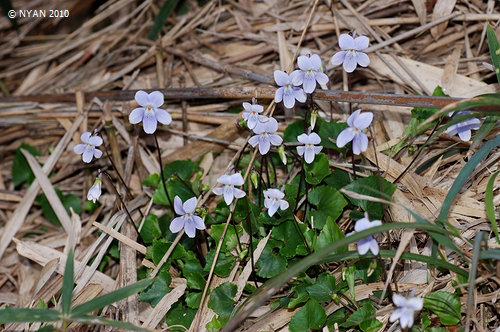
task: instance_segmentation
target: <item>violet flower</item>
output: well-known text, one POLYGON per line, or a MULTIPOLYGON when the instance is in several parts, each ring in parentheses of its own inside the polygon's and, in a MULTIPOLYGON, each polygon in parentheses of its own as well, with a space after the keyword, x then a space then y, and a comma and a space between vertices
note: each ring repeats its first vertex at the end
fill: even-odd
POLYGON ((349 127, 343 130, 338 136, 336 140, 336 143, 339 148, 341 148, 351 141, 353 141, 352 148, 354 154, 358 155, 362 152, 366 151, 368 147, 368 137, 361 131, 368 127, 371 123, 373 119, 373 113, 367 112, 361 114, 361 110, 357 110, 351 114, 347 120, 349 127))
POLYGON ((316 54, 309 56, 299 56, 297 61, 299 66, 300 70, 296 70, 291 74, 293 86, 294 85, 298 86, 303 84, 303 88, 306 93, 313 93, 316 87, 316 82, 321 85, 326 85, 329 80, 328 76, 322 72, 322 65, 320 57, 316 54))
POLYGON ((216 195, 224 195, 224 199, 227 205, 230 205, 232 202, 234 197, 241 198, 247 194, 242 190, 235 187, 236 186, 242 186, 244 183, 241 173, 236 173, 231 175, 223 175, 218 178, 216 182, 223 184, 225 187, 214 188, 213 191, 216 195))
POLYGON ((304 103, 307 98, 306 94, 303 89, 293 85, 293 76, 297 74, 290 75, 277 69, 274 73, 275 82, 281 87, 276 90, 275 99, 274 99, 276 103, 283 101, 286 108, 292 108, 295 104, 295 100, 304 103))
POLYGON ((369 40, 366 36, 361 36, 354 38, 347 34, 341 34, 339 38, 339 45, 342 50, 336 53, 331 59, 331 64, 335 66, 342 64, 345 71, 349 73, 353 72, 356 68, 358 64, 363 67, 367 67, 370 63, 370 59, 366 53, 360 52, 367 48, 369 44, 369 40))
MULTIPOLYGON (((369 251, 371 251, 373 255, 378 255, 379 251, 379 247, 377 241, 371 236, 363 239, 358 242, 358 253, 361 255, 365 255, 369 251)), ((363 231, 377 226, 381 226, 382 222, 380 220, 376 220, 370 221, 367 213, 365 211, 365 217, 356 221, 354 228, 354 232, 349 234, 363 231)))
POLYGON ((414 320, 414 315, 416 311, 420 311, 423 307, 423 299, 419 297, 411 297, 407 298, 401 295, 397 294, 393 294, 393 303, 398 307, 390 316, 389 321, 393 322, 399 319, 400 325, 403 329, 412 327, 414 320))
POLYGON ((85 163, 89 163, 92 161, 93 157, 98 158, 102 157, 103 152, 95 147, 102 145, 103 141, 102 138, 96 134, 92 135, 90 132, 86 132, 81 135, 81 139, 84 144, 79 144, 74 147, 74 152, 78 154, 82 154, 82 159, 85 163))
MULTIPOLYGON (((476 130, 480 128, 480 120, 475 118, 470 118, 463 121, 450 126, 447 129, 447 134, 451 136, 458 134, 459 138, 463 141, 469 141, 471 138, 471 129, 476 130)), ((460 111, 454 114, 453 116, 453 112, 450 112, 449 115, 451 117, 457 117, 470 114, 472 113, 469 111, 460 111)))
POLYGON ((260 120, 262 123, 265 118, 265 116, 259 114, 263 112, 263 106, 256 104, 251 104, 247 102, 243 102, 243 107, 245 110, 242 115, 243 119, 247 121, 247 125, 249 129, 254 129, 256 125, 257 125, 260 120))
POLYGON ((284 194, 283 192, 278 189, 268 189, 264 191, 264 198, 265 196, 264 205, 267 209, 268 207, 268 214, 271 218, 272 217, 278 209, 285 210, 289 207, 289 203, 285 200, 283 199, 285 195, 284 194))
POLYGON ((183 204, 179 197, 175 195, 174 202, 174 209, 176 213, 180 216, 173 219, 169 227, 169 228, 172 233, 178 233, 183 227, 185 232, 190 238, 194 238, 197 229, 201 230, 205 229, 205 225, 202 218, 193 214, 195 210, 197 205, 197 198, 193 197, 187 200, 183 204))
POLYGON ((92 201, 95 203, 97 199, 98 200, 101 195, 102 177, 101 173, 97 178, 96 178, 94 183, 89 190, 87 196, 87 200, 92 201))
POLYGON ((152 134, 156 131, 158 122, 159 122, 165 125, 171 124, 172 118, 166 110, 160 108, 164 103, 164 96, 160 91, 155 91, 149 94, 142 90, 135 93, 135 100, 141 107, 133 109, 129 116, 129 120, 131 124, 136 124, 142 121, 144 130, 148 134, 152 134))
POLYGON ((315 155, 319 153, 322 149, 322 146, 317 146, 314 144, 318 144, 322 141, 319 135, 314 132, 308 135, 304 133, 298 136, 297 138, 299 142, 304 144, 304 146, 297 146, 297 151, 300 156, 304 155, 305 162, 309 164, 313 162, 315 155))
POLYGON ((248 142, 252 147, 259 146, 259 151, 261 155, 265 155, 270 149, 270 145, 277 146, 281 145, 283 139, 278 135, 276 133, 278 129, 278 123, 275 118, 270 118, 265 122, 259 122, 253 130, 256 135, 251 137, 248 142))

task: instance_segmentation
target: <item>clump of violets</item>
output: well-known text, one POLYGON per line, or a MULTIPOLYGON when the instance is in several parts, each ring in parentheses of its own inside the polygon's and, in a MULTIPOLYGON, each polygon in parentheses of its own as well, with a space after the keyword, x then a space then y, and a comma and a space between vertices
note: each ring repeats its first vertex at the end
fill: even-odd
POLYGON ((131 124, 137 124, 142 122, 144 131, 148 134, 152 134, 156 131, 158 122, 159 122, 165 125, 171 124, 172 118, 166 110, 160 108, 164 103, 164 97, 162 93, 158 91, 155 91, 149 94, 142 90, 135 93, 135 100, 141 107, 133 109, 129 116, 129 120, 131 124))
POLYGON ((399 319, 400 325, 403 329, 412 327, 414 320, 414 313, 420 311, 423 307, 423 299, 419 297, 414 297, 412 296, 408 298, 398 294, 393 294, 393 303, 398 307, 390 316, 389 321, 393 322, 399 319))
POLYGON ((339 45, 342 50, 336 53, 331 59, 331 64, 335 66, 342 64, 345 71, 351 74, 356 68, 358 64, 363 67, 367 67, 370 63, 370 60, 367 54, 362 51, 368 48, 369 43, 369 39, 365 36, 361 36, 354 38, 347 34, 341 34, 339 38, 339 45))
POLYGON ((266 117, 262 115, 259 114, 263 112, 263 106, 260 105, 255 103, 255 99, 254 99, 252 104, 251 104, 247 102, 243 102, 243 107, 245 111, 242 113, 243 119, 247 121, 247 125, 249 129, 254 129, 255 127, 260 121, 265 121, 266 117))
POLYGON ((300 156, 304 156, 305 162, 309 164, 313 162, 316 154, 317 154, 322 150, 322 146, 315 146, 321 142, 321 139, 318 134, 313 132, 308 135, 304 133, 298 136, 297 138, 300 143, 304 144, 304 146, 297 146, 297 152, 300 156))
POLYGON ((293 78, 294 74, 290 75, 277 69, 274 73, 275 82, 281 87, 276 90, 275 99, 274 99, 276 103, 283 101, 286 108, 292 108, 295 104, 295 100, 304 103, 307 98, 306 94, 302 88, 298 87, 293 84, 293 78))
POLYGON ((235 187, 236 186, 241 186, 245 183, 241 174, 242 173, 236 173, 231 175, 223 175, 218 178, 217 182, 224 185, 223 187, 215 188, 214 187, 213 192, 217 195, 224 195, 224 199, 227 205, 230 205, 232 202, 234 197, 241 198, 247 194, 242 190, 235 187))
POLYGON ((197 198, 193 197, 187 200, 183 203, 179 196, 175 196, 174 201, 174 209, 176 213, 180 216, 173 219, 169 227, 169 228, 172 233, 176 233, 183 229, 189 238, 194 238, 197 229, 201 230, 205 229, 205 225, 202 218, 194 214, 197 204, 197 198))
POLYGON ((358 155, 362 152, 366 151, 368 147, 368 137, 362 131, 368 127, 371 123, 373 119, 373 113, 369 112, 361 113, 361 110, 357 110, 351 114, 347 120, 348 128, 344 129, 338 136, 336 140, 336 145, 340 148, 344 147, 348 143, 352 141, 352 148, 354 154, 358 155))
POLYGON ((311 55, 307 55, 299 56, 297 60, 300 70, 295 70, 291 76, 293 85, 298 86, 302 85, 305 92, 310 93, 314 92, 316 86, 316 82, 321 85, 326 85, 329 80, 328 76, 322 72, 322 63, 320 57, 316 54, 311 55))
POLYGON ((95 203, 97 199, 98 200, 101 195, 102 177, 102 176, 100 173, 96 179, 95 179, 94 183, 89 190, 87 194, 87 200, 92 201, 95 203))
POLYGON ((251 137, 248 142, 252 147, 259 146, 259 151, 261 155, 265 155, 270 149, 270 145, 277 146, 281 145, 283 140, 277 133, 278 128, 278 124, 277 120, 271 117, 267 121, 263 122, 258 122, 253 130, 256 135, 251 137))
MULTIPOLYGON (((358 253, 361 255, 365 255, 369 251, 371 251, 373 255, 378 255, 379 251, 379 247, 377 241, 371 236, 363 239, 358 242, 358 253)), ((367 213, 365 211, 365 217, 356 221, 354 228, 355 232, 360 232, 377 226, 381 226, 382 224, 381 220, 376 220, 370 221, 367 213)))
MULTIPOLYGON (((459 138, 463 141, 469 141, 472 135, 471 130, 476 130, 480 128, 480 120, 475 118, 470 118, 463 121, 450 126, 447 129, 447 135, 453 136, 458 134, 459 138)), ((449 116, 454 118, 465 115, 471 114, 471 112, 466 110, 457 112, 453 116, 453 112, 449 112, 449 116)))
POLYGON ((78 154, 82 154, 82 160, 86 163, 90 163, 94 157, 98 159, 102 156, 103 152, 95 147, 102 145, 103 141, 101 137, 99 137, 96 132, 93 136, 90 132, 86 132, 81 135, 82 144, 79 144, 74 147, 74 152, 78 154))
POLYGON ((285 210, 289 207, 289 203, 285 200, 283 199, 285 195, 284 194, 283 192, 278 189, 272 189, 272 188, 264 191, 264 198, 265 196, 264 205, 267 209, 268 207, 268 215, 271 217, 275 214, 278 209, 285 210))

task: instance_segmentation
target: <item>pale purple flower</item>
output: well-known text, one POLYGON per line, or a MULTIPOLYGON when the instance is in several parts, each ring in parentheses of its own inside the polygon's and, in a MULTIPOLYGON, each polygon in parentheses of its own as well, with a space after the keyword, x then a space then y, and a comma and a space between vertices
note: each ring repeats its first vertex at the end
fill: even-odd
POLYGON ((246 111, 242 113, 243 119, 247 121, 247 125, 249 129, 254 129, 256 125, 257 125, 259 121, 263 122, 265 118, 265 116, 258 114, 263 112, 263 106, 256 104, 251 104, 247 102, 243 102, 243 106, 245 110, 246 111))
POLYGON ((166 110, 160 108, 164 103, 164 96, 160 91, 155 91, 149 94, 142 90, 135 93, 135 100, 142 107, 136 108, 129 114, 129 120, 131 124, 136 124, 142 121, 144 130, 148 134, 152 134, 156 131, 158 122, 159 122, 165 125, 171 124, 172 118, 166 110))
POLYGON ((224 185, 224 187, 214 188, 213 191, 216 195, 224 195, 224 199, 227 205, 230 205, 232 202, 234 197, 241 198, 247 194, 244 191, 237 188, 234 186, 241 186, 245 183, 241 174, 242 173, 236 173, 231 175, 223 175, 218 178, 217 182, 224 185))
POLYGON ((390 316, 390 322, 393 322, 399 319, 400 325, 403 329, 412 327, 414 320, 414 312, 419 311, 423 308, 423 299, 419 297, 411 297, 407 298, 401 295, 397 294, 393 294, 393 303, 398 307, 390 316))
POLYGON ((303 88, 306 93, 311 93, 315 90, 316 86, 316 82, 321 85, 326 85, 329 80, 328 76, 322 72, 322 65, 320 57, 316 54, 309 56, 299 56, 297 61, 299 66, 300 70, 296 70, 291 74, 293 86, 294 85, 298 86, 303 84, 303 88))
POLYGON ((272 217, 278 209, 285 210, 289 207, 289 203, 285 200, 283 199, 284 197, 284 193, 278 189, 268 189, 264 191, 264 198, 265 196, 264 205, 267 209, 268 207, 268 214, 271 218, 272 217))
POLYGON ((361 110, 357 110, 350 115, 347 121, 349 127, 343 130, 338 136, 336 140, 336 143, 339 148, 341 148, 351 141, 353 141, 352 148, 354 154, 358 155, 362 152, 366 151, 368 147, 368 137, 361 131, 368 127, 371 123, 373 119, 373 113, 367 112, 361 114, 361 110))
POLYGON ((193 197, 187 200, 183 204, 179 197, 175 195, 174 202, 174 209, 176 213, 181 216, 173 219, 169 227, 169 228, 172 233, 178 233, 183 227, 185 232, 190 238, 194 238, 197 229, 201 230, 205 229, 205 225, 202 218, 193 214, 195 210, 197 205, 197 198, 193 197))
MULTIPOLYGON (((480 120, 475 118, 470 118, 455 124, 448 127, 447 130, 448 135, 453 136, 457 134, 462 141, 469 141, 471 138, 471 129, 476 130, 480 128, 480 120)), ((472 113, 469 111, 459 111, 452 117, 457 117, 470 114, 472 113)), ((454 114, 450 111, 449 115, 450 117, 454 114)))
POLYGON ((305 102, 307 98, 306 94, 303 89, 293 85, 293 78, 296 74, 289 75, 283 71, 277 70, 274 72, 274 76, 275 82, 281 87, 276 90, 275 99, 274 99, 276 103, 283 101, 286 108, 292 108, 295 104, 295 99, 303 103, 305 102))
MULTIPOLYGON (((377 241, 371 236, 363 239, 358 242, 358 253, 361 255, 365 255, 369 251, 371 251, 373 255, 378 255, 379 251, 379 247, 377 241)), ((381 226, 382 224, 381 220, 376 220, 370 221, 366 212, 365 213, 365 217, 356 221, 354 228, 355 231, 352 234, 356 232, 360 232, 377 226, 381 226)))
POLYGON ((281 145, 283 139, 278 135, 276 133, 278 129, 278 123, 275 118, 270 118, 265 122, 259 122, 253 130, 256 135, 252 136, 249 140, 249 144, 253 147, 259 144, 259 151, 261 155, 265 155, 270 149, 270 145, 277 146, 281 145))
POLYGON ((90 132, 86 132, 81 135, 81 139, 84 144, 79 144, 74 147, 74 152, 78 154, 82 154, 82 159, 85 163, 89 163, 92 161, 93 157, 98 158, 102 157, 103 152, 95 147, 102 145, 103 141, 102 138, 96 134, 92 135, 90 132))
POLYGON ((317 146, 314 144, 318 144, 322 141, 319 135, 314 132, 308 135, 304 133, 298 136, 297 138, 299 142, 304 144, 304 146, 297 146, 297 151, 300 156, 304 155, 305 161, 307 163, 312 163, 314 159, 316 154, 318 154, 322 150, 322 146, 317 146))
POLYGON ((101 195, 102 177, 102 175, 98 174, 100 175, 96 178, 94 183, 89 190, 87 196, 87 200, 92 201, 95 203, 97 199, 98 200, 101 195))
POLYGON ((331 64, 336 66, 342 64, 345 71, 349 73, 353 72, 356 68, 358 64, 363 67, 367 67, 370 63, 370 59, 366 53, 360 52, 367 48, 368 48, 369 40, 366 36, 361 36, 354 38, 347 34, 341 34, 339 38, 339 45, 342 50, 338 52, 331 58, 331 64))

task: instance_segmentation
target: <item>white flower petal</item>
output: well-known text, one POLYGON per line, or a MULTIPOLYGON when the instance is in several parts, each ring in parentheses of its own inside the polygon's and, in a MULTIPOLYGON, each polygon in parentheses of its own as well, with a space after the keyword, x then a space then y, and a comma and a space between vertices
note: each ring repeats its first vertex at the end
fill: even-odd
POLYGON ((241 173, 235 173, 230 176, 231 182, 233 185, 240 186, 244 184, 244 181, 242 176, 241 173))
POLYGON ((358 251, 359 255, 364 255, 369 251, 371 243, 370 240, 373 238, 369 237, 358 241, 358 251))
POLYGON ((266 137, 261 136, 259 140, 259 151, 261 155, 265 155, 270 149, 270 141, 269 137, 265 136, 266 137))
POLYGON ((244 191, 237 188, 234 188, 233 191, 234 196, 237 198, 241 198, 247 195, 246 194, 244 191))
POLYGON ((77 145, 73 148, 73 149, 76 154, 83 154, 85 150, 86 144, 79 144, 77 145))
POLYGON ((276 70, 275 72, 274 70, 274 79, 277 84, 277 85, 281 86, 285 86, 285 85, 290 83, 290 79, 289 75, 284 72, 280 70, 276 70))
POLYGON ((249 117, 247 121, 247 125, 249 129, 254 129, 256 126, 258 122, 258 119, 255 117, 249 117))
POLYGON ((83 154, 83 158, 82 158, 85 163, 89 163, 91 162, 94 155, 94 148, 87 145, 83 154))
POLYGON ((314 150, 311 148, 307 148, 306 147, 304 156, 305 162, 309 164, 313 162, 315 157, 314 150))
POLYGON ((305 150, 305 146, 297 146, 297 152, 299 156, 302 156, 304 154, 305 150))
POLYGON ((349 53, 347 54, 346 55, 343 63, 343 67, 346 72, 351 73, 356 69, 357 65, 357 57, 349 53))
POLYGON ((393 302, 396 306, 401 307, 407 306, 407 300, 404 296, 394 293, 392 298, 393 302))
POLYGON ((353 124, 354 127, 359 129, 360 130, 366 129, 371 123, 373 119, 373 113, 369 112, 364 112, 355 117, 353 124))
POLYGON ((155 113, 155 114, 157 121, 165 125, 167 125, 171 123, 172 122, 172 118, 171 116, 166 110, 158 108, 155 113))
POLYGON ((330 61, 332 65, 337 66, 343 64, 344 61, 346 56, 347 51, 339 51, 333 55, 330 61))
POLYGON ((99 146, 103 143, 103 139, 99 136, 95 135, 97 136, 91 136, 89 139, 89 143, 95 146, 99 146))
POLYGON ((321 85, 326 85, 329 81, 329 80, 328 76, 324 73, 320 72, 316 72, 315 74, 315 78, 317 82, 321 85))
POLYGON ((361 109, 359 109, 355 111, 348 117, 347 121, 347 125, 348 123, 349 127, 355 127, 354 124, 354 123, 359 115, 360 115, 361 111, 361 109))
POLYGON ((458 131, 458 135, 462 141, 469 141, 471 138, 471 130, 460 130, 462 131, 458 131))
POLYGON ((227 205, 230 205, 232 203, 233 199, 233 187, 225 186, 224 191, 224 199, 227 205))
POLYGON ((314 76, 309 75, 305 74, 304 77, 303 84, 304 92, 309 93, 315 92, 314 91, 316 87, 316 80, 314 76))
POLYGON ((317 54, 313 54, 312 56, 311 54, 310 60, 312 67, 310 68, 316 71, 317 71, 321 70, 322 64, 321 58, 317 54))
POLYGON ((353 50, 354 49, 358 51, 368 48, 369 42, 369 41, 368 37, 364 36, 359 36, 353 40, 354 44, 353 50))
POLYGON ((91 136, 91 133, 89 132, 84 132, 81 136, 81 141, 86 144, 89 144, 89 140, 91 136))
POLYGON ((103 152, 100 150, 95 148, 94 151, 94 157, 98 159, 102 156, 103 152))
POLYGON ((151 93, 148 95, 151 105, 157 108, 161 107, 164 103, 164 94, 159 91, 155 91, 151 93))
POLYGON ((280 208, 281 210, 285 210, 289 207, 289 203, 288 202, 284 200, 283 200, 278 201, 280 202, 280 208))
POLYGON ((224 188, 220 187, 216 187, 218 188, 213 188, 212 191, 214 194, 219 195, 223 195, 224 193, 224 188))
POLYGON ((197 199, 196 197, 192 197, 184 202, 183 204, 183 208, 186 214, 187 213, 193 213, 196 208, 197 203, 197 199))
POLYGON ((293 108, 295 104, 295 98, 292 91, 289 90, 284 93, 283 98, 284 106, 287 108, 293 108))
POLYGON ((184 211, 182 201, 179 196, 175 196, 174 201, 174 207, 175 213, 179 215, 183 215, 187 213, 184 211))
POLYGON ((227 175, 224 175, 220 176, 217 180, 217 182, 225 185, 232 184, 232 181, 231 176, 227 175))
POLYGON ((177 233, 182 229, 184 228, 185 221, 184 217, 175 217, 170 224, 169 228, 172 233, 177 233))
POLYGON ((255 147, 259 142, 259 136, 261 135, 255 135, 251 137, 248 142, 252 147, 255 147))
POLYGON ((279 207, 279 204, 275 204, 275 203, 274 199, 273 201, 270 205, 268 209, 268 215, 271 217, 275 214, 279 207))
POLYGON ((351 141, 352 141, 355 135, 351 128, 346 128, 339 134, 336 140, 336 143, 339 148, 341 148, 351 141))
POLYGON ((194 238, 196 233, 194 222, 190 217, 189 219, 187 219, 184 226, 184 230, 187 236, 191 238, 194 238))
POLYGON ((141 106, 147 106, 149 103, 149 98, 148 94, 144 91, 141 90, 136 92, 135 97, 136 102, 141 106))
POLYGON ((129 121, 131 124, 135 124, 140 123, 143 119, 143 117, 145 109, 141 107, 139 108, 137 108, 132 111, 129 116, 129 121))
POLYGON ((154 114, 154 113, 149 112, 145 112, 144 114, 143 121, 143 125, 144 131, 148 134, 152 134, 156 131, 157 127, 157 120, 155 115, 154 114))
POLYGON ((274 99, 275 103, 278 103, 282 101, 283 100, 284 92, 284 87, 281 87, 277 89, 275 93, 275 97, 274 99))
POLYGON ((362 52, 357 52, 357 62, 360 66, 365 67, 367 67, 370 63, 370 59, 366 53, 362 52))
POLYGON ((252 111, 251 104, 247 102, 243 102, 242 105, 245 110, 245 111, 250 112, 252 111))
POLYGON ((305 76, 303 71, 299 70, 296 70, 292 72, 290 76, 291 78, 292 85, 299 86, 303 84, 304 78, 305 76))
POLYGON ((401 309, 396 309, 395 311, 391 313, 389 320, 391 322, 393 322, 399 319, 401 315, 402 311, 401 309))
POLYGON ((194 223, 195 228, 201 230, 205 229, 205 225, 202 218, 198 216, 194 215, 192 218, 192 219, 194 223))
POLYGON ((304 56, 299 56, 297 60, 298 65, 301 70, 306 71, 312 69, 313 69, 313 65, 308 56, 306 56, 302 55, 304 56))
POLYGON ((280 146, 283 141, 283 140, 279 135, 275 134, 269 134, 270 143, 274 146, 280 146))
POLYGON ((320 144, 321 140, 320 136, 317 134, 313 132, 308 136, 309 142, 307 143, 314 144, 320 144))
POLYGON ((354 49, 355 45, 354 40, 351 35, 345 34, 341 34, 338 41, 339 45, 340 46, 342 50, 347 50, 354 49))
POLYGON ((300 102, 305 103, 307 98, 307 96, 303 89, 299 88, 294 88, 293 90, 293 94, 295 98, 296 99, 300 102))

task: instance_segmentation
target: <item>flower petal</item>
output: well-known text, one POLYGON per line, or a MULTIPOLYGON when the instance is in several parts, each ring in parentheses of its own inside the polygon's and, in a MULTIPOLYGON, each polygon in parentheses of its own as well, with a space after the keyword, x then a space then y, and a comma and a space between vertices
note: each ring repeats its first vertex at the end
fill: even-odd
POLYGON ((460 130, 462 131, 458 131, 458 135, 462 141, 469 141, 471 138, 471 130, 460 130))
POLYGON ((184 228, 185 220, 185 218, 183 217, 175 217, 170 224, 169 228, 172 233, 177 233, 182 229, 184 228))
POLYGON ((359 114, 354 120, 352 125, 360 130, 366 129, 371 123, 373 119, 373 113, 369 112, 366 112, 359 114))
MULTIPOLYGON (((399 319, 401 315, 402 311, 402 309, 397 309, 391 313, 389 320, 391 322, 393 322, 399 319)), ((397 295, 396 293, 395 295, 397 295)))
POLYGON ((320 72, 316 72, 315 74, 315 78, 317 82, 321 85, 326 85, 329 81, 329 77, 324 73, 320 72))
POLYGON ((94 151, 94 157, 98 159, 99 158, 102 156, 103 152, 100 150, 95 148, 94 151))
POLYGON ((352 141, 355 135, 351 128, 346 128, 339 134, 336 140, 336 143, 339 148, 341 148, 351 141, 352 141))
POLYGON ((357 65, 357 57, 352 54, 346 54, 343 64, 343 67, 346 72, 351 73, 356 69, 357 65))
POLYGON ((280 200, 280 208, 281 210, 285 210, 289 207, 289 203, 285 200, 280 200))
POLYGON ((287 108, 293 108, 295 104, 295 99, 294 95, 292 91, 288 91, 284 93, 283 98, 284 106, 287 108))
POLYGON ((278 123, 276 119, 272 117, 270 119, 264 123, 265 127, 265 131, 269 133, 272 133, 277 132, 278 128, 278 123))
POLYGON ((379 247, 377 242, 373 237, 372 240, 370 242, 370 250, 374 256, 378 255, 379 251, 379 247))
POLYGON ((284 91, 284 87, 281 87, 277 89, 275 93, 275 97, 274 99, 275 103, 278 103, 282 101, 283 99, 284 91))
POLYGON ((81 136, 81 141, 84 143, 88 144, 89 142, 90 136, 91 138, 91 133, 89 132, 84 132, 81 136))
POLYGON ((304 91, 307 93, 313 93, 316 87, 316 81, 315 76, 306 74, 307 75, 304 75, 303 85, 304 91))
POLYGON ((242 176, 241 173, 235 173, 230 176, 230 180, 232 184, 236 186, 240 186, 244 184, 244 181, 242 176))
POLYGON ((305 162, 309 164, 313 162, 315 157, 314 150, 311 148, 307 148, 306 147, 304 156, 305 162))
POLYGON ((320 144, 321 140, 320 136, 316 133, 312 132, 309 136, 308 139, 309 137, 309 143, 312 144, 320 144))
POLYGON ((268 209, 268 215, 271 217, 275 214, 279 207, 279 204, 274 203, 277 201, 273 200, 270 205, 268 209))
POLYGON ((289 75, 284 72, 280 70, 275 70, 274 73, 274 79, 277 84, 277 85, 281 86, 285 86, 285 85, 290 83, 290 79, 289 75))
POLYGON ((144 114, 143 121, 143 125, 144 131, 148 134, 152 134, 156 131, 157 127, 157 120, 155 115, 153 114, 155 113, 145 112, 144 114))
POLYGON ((224 175, 220 176, 217 180, 217 182, 222 184, 227 185, 232 184, 232 181, 231 176, 227 175, 224 175))
POLYGON ((266 137, 261 136, 259 140, 259 151, 261 155, 265 155, 270 149, 270 141, 269 137, 265 136, 266 137))
POLYGON ((256 126, 258 122, 258 119, 255 117, 249 117, 247 121, 247 125, 249 129, 254 129, 256 126))
POLYGON ((369 219, 365 217, 366 218, 362 218, 356 221, 354 228, 355 232, 359 232, 363 231, 372 227, 369 219))
POLYGON ((399 319, 401 328, 408 328, 412 326, 413 324, 414 317, 414 313, 411 311, 409 311, 403 310, 399 319))
POLYGON ((89 139, 89 143, 95 146, 99 146, 103 143, 103 139, 99 136, 95 135, 97 136, 91 136, 89 139))
POLYGON ((292 85, 299 86, 303 84, 304 76, 305 75, 303 71, 299 70, 296 70, 292 72, 290 76, 291 78, 292 85))
POLYGON ((310 143, 309 140, 309 135, 308 135, 304 133, 297 136, 297 140, 301 143, 306 144, 310 143))
POLYGON ((195 228, 201 230, 205 229, 205 225, 202 218, 196 215, 192 217, 192 219, 194 223, 195 228))
POLYGON ((224 191, 224 199, 227 205, 230 205, 232 203, 234 195, 233 194, 233 187, 225 186, 224 191))
POLYGON ((299 156, 302 156, 304 154, 305 150, 305 146, 297 146, 297 152, 299 156))
POLYGON ((372 237, 369 237, 358 241, 358 252, 360 255, 364 255, 369 251, 370 247, 370 242, 372 239, 372 237))
POLYGON ((370 63, 370 59, 366 53, 362 52, 357 52, 357 62, 360 66, 365 67, 367 67, 370 63))
POLYGON ((269 134, 270 143, 274 146, 280 146, 283 141, 283 140, 279 135, 275 134, 269 134))
POLYGON ((143 119, 145 109, 141 107, 133 110, 129 115, 129 121, 131 124, 135 124, 140 123, 143 119))
POLYGON ((181 199, 179 196, 175 196, 174 201, 174 207, 175 213, 179 215, 183 215, 186 214, 186 213, 183 208, 182 200, 181 199))
POLYGON ((252 147, 255 147, 259 142, 259 136, 261 135, 255 135, 251 137, 248 142, 252 147))
POLYGON ((191 238, 194 238, 196 233, 194 222, 191 217, 185 221, 184 230, 187 236, 191 238))
POLYGON ((247 102, 243 102, 242 105, 245 110, 245 111, 250 112, 252 112, 252 107, 251 107, 252 105, 251 104, 247 102))
POLYGON ((164 94, 159 91, 154 91, 148 95, 149 99, 149 100, 152 106, 156 107, 157 108, 161 107, 164 103, 164 94))
POLYGON ((141 90, 136 92, 135 97, 136 102, 141 106, 147 106, 149 103, 149 98, 148 94, 144 91, 141 90))
POLYGON ((368 140, 367 136, 363 133, 358 133, 353 139, 352 149, 354 154, 358 155, 362 152, 366 151, 368 146, 368 140))
POLYGON ((354 40, 349 34, 341 34, 338 41, 339 45, 340 46, 342 50, 347 50, 354 49, 355 45, 354 40))
POLYGON ((394 293, 392 298, 393 302, 396 306, 401 307, 407 306, 407 300, 404 296, 394 293))
POLYGON ((314 147, 314 152, 315 154, 319 154, 321 151, 323 147, 321 146, 314 146, 313 149, 314 147))
POLYGON ((300 102, 304 103, 306 101, 307 97, 307 96, 303 89, 299 88, 294 88, 293 90, 293 94, 295 98, 296 99, 300 102))
POLYGON ((330 61, 332 65, 337 66, 343 64, 344 61, 346 56, 347 51, 339 51, 333 55, 330 61))
POLYGON ((94 148, 87 145, 83 154, 83 158, 82 158, 85 163, 89 163, 91 162, 94 155, 94 148))
POLYGON ((219 195, 223 195, 224 193, 224 188, 222 187, 216 187, 218 188, 213 188, 212 191, 214 194, 219 195))
POLYGON ((354 49, 358 51, 368 48, 369 42, 369 38, 365 36, 359 36, 353 40, 354 44, 354 49))
POLYGON ((358 109, 349 116, 347 120, 347 125, 348 123, 349 127, 355 127, 354 124, 354 123, 356 119, 360 114, 361 113, 361 109, 358 109))
POLYGON ((419 297, 413 297, 409 299, 408 298, 406 305, 408 307, 416 311, 418 311, 422 310, 423 306, 423 299, 419 297))
POLYGON ((85 150, 85 146, 86 148, 87 144, 79 144, 77 145, 73 148, 73 149, 76 154, 83 154, 85 150))
POLYGON ((312 67, 310 68, 316 71, 317 71, 321 70, 322 64, 321 58, 317 54, 313 54, 312 56, 311 54, 310 60, 312 67))
POLYGON ((302 55, 304 56, 299 56, 297 60, 298 65, 301 70, 306 71, 312 69, 313 69, 313 65, 308 56, 306 56, 302 55))
POLYGON ((193 213, 196 208, 197 203, 197 199, 196 197, 192 197, 184 202, 183 204, 183 208, 186 214, 187 213, 193 213))
POLYGON ((246 194, 244 191, 237 188, 234 188, 233 191, 234 196, 237 198, 241 198, 247 195, 246 194))
POLYGON ((172 118, 171 116, 166 110, 158 108, 155 113, 155 114, 157 121, 165 125, 167 125, 171 123, 172 122, 172 118))

